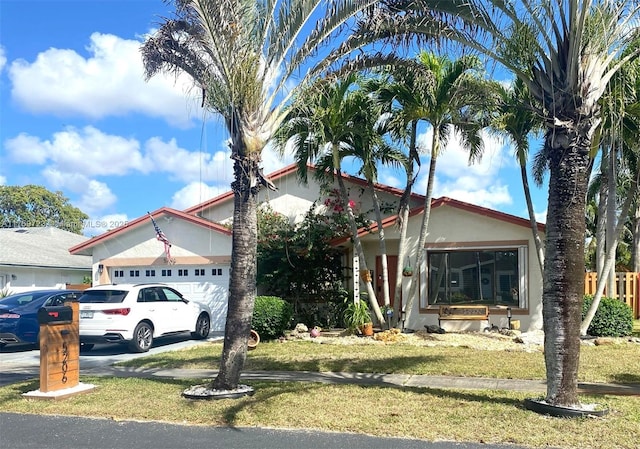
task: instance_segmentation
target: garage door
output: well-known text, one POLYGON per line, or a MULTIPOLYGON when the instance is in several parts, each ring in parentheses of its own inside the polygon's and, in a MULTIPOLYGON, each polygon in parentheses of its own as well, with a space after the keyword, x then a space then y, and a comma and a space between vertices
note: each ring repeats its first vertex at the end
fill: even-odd
POLYGON ((208 265, 204 266, 190 265, 170 265, 172 266, 134 267, 116 267, 110 268, 110 277, 114 283, 163 283, 175 288, 182 293, 188 299, 208 305, 211 310, 212 318, 211 331, 224 331, 226 318, 230 265, 208 265))

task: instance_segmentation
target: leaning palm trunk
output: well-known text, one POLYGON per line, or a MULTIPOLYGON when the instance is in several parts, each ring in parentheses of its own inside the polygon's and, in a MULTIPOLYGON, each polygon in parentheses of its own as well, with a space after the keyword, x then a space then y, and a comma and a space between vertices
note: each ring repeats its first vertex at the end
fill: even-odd
POLYGON ((538 263, 541 273, 544 273, 544 247, 538 231, 538 226, 533 206, 528 180, 528 176, 526 167, 526 163, 520 166, 521 176, 530 222, 535 246, 538 263))
MULTIPOLYGON (((638 187, 640 174, 637 174, 631 185, 624 203, 620 212, 611 243, 607 250, 605 258, 606 262, 601 272, 598 273, 596 293, 590 306, 582 321, 580 329, 581 335, 586 335, 589 327, 599 306, 602 297, 604 293, 605 286, 609 281, 611 272, 615 273, 614 267, 616 258, 615 257, 618 241, 625 225, 625 220, 629 213, 634 198, 638 193, 638 187)), ((610 294, 615 290, 609 290, 610 294)))
MULTIPOLYGON (((348 193, 338 166, 338 182, 343 203, 345 204, 354 242, 354 247, 359 259, 360 270, 361 276, 361 280, 365 285, 368 295, 370 305, 380 325, 386 323, 382 315, 372 283, 372 280, 366 263, 366 259, 358 233, 358 229, 353 211, 349 203, 348 193)), ((353 282, 359 282, 355 278, 353 282)))

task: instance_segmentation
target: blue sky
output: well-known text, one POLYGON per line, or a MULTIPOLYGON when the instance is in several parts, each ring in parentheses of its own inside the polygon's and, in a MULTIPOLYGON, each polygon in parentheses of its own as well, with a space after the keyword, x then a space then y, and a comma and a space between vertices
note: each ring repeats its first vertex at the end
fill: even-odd
MULTIPOLYGON (((228 190, 232 174, 232 165, 225 142, 227 135, 217 117, 207 116, 200 107, 197 90, 191 90, 189 80, 157 76, 145 82, 139 48, 144 39, 173 10, 161 0, 0 0, 0 185, 39 184, 53 191, 62 191, 72 204, 90 216, 84 234, 93 235, 164 206, 184 209, 228 190)), ((527 216, 518 169, 510 145, 487 135, 482 163, 468 166, 466 156, 454 138, 439 159, 434 197, 447 196, 523 217, 527 216)), ((546 220, 546 188, 536 189, 532 183, 534 207, 540 221, 546 220)), ((265 174, 274 171, 289 163, 267 150, 263 155, 265 174)), ((399 187, 404 184, 400 171, 381 170, 380 182, 399 187)), ((425 156, 416 192, 425 194, 428 160, 425 156)), ((423 146, 428 148, 429 130, 421 135, 423 146)))

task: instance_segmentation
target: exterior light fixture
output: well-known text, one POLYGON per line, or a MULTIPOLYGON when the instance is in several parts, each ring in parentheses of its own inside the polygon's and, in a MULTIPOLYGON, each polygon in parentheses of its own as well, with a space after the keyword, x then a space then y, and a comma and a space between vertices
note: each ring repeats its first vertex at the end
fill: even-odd
POLYGON ((102 274, 104 270, 104 266, 103 264, 99 264, 98 267, 98 273, 101 275, 102 274))

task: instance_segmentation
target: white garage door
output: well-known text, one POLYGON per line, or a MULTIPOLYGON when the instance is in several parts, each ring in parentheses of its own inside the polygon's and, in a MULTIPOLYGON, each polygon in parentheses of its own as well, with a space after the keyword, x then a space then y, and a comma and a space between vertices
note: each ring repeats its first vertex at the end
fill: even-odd
POLYGON ((110 268, 110 277, 114 283, 140 283, 157 282, 166 284, 177 289, 188 299, 206 304, 210 307, 212 316, 211 331, 224 331, 226 318, 230 265, 208 265, 204 266, 190 265, 166 265, 168 266, 138 267, 116 267, 110 268))

